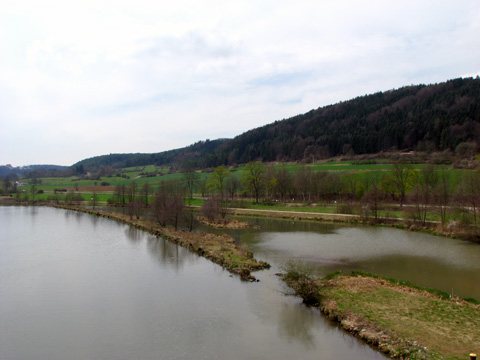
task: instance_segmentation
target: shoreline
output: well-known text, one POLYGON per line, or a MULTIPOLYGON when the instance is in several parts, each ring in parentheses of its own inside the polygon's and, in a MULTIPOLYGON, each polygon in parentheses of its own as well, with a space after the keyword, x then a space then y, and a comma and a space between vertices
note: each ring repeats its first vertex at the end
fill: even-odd
POLYGON ((162 227, 151 221, 144 219, 134 219, 127 215, 105 211, 73 206, 54 204, 45 205, 55 208, 80 212, 117 221, 147 232, 165 239, 186 248, 200 256, 204 257, 213 262, 221 266, 228 271, 233 274, 239 275, 242 280, 253 282, 258 281, 251 273, 252 272, 270 268, 270 264, 255 259, 252 252, 242 249, 236 245, 234 239, 226 235, 215 235, 207 233, 186 232, 162 227))
MULTIPOLYGON (((424 225, 418 224, 413 220, 394 218, 379 218, 376 220, 372 218, 365 218, 360 215, 354 214, 326 213, 291 211, 268 209, 228 208, 229 214, 235 216, 245 216, 262 217, 284 219, 292 219, 296 221, 319 221, 344 224, 350 224, 366 226, 374 226, 391 227, 409 231, 427 233, 432 235, 467 241, 476 244, 480 244, 480 231, 476 233, 463 232, 449 226, 445 229, 441 229, 438 223, 432 222, 428 222, 424 225)), ((17 199, 9 197, 0 197, 0 204, 13 205, 32 205, 31 202, 18 201, 17 199)), ((79 205, 72 205, 53 203, 48 201, 38 200, 33 205, 45 206, 66 207, 70 206, 84 208, 79 205)), ((103 205, 99 203, 98 206, 103 205)))
POLYGON ((336 323, 344 330, 372 345, 379 351, 394 358, 409 359, 467 359, 468 354, 480 350, 480 302, 473 300, 463 300, 434 289, 420 288, 399 280, 384 278, 371 274, 359 272, 348 275, 337 272, 323 279, 315 279, 302 269, 289 268, 287 273, 281 275, 286 284, 294 290, 295 294, 303 298, 306 305, 316 307, 328 318, 336 323))
POLYGON ((474 234, 476 235, 455 232, 450 230, 444 230, 438 229, 438 224, 434 223, 429 223, 423 226, 411 221, 403 219, 387 218, 389 219, 380 218, 375 221, 372 219, 364 219, 359 215, 347 214, 302 212, 274 210, 246 209, 235 208, 231 208, 232 215, 239 216, 246 216, 267 217, 283 219, 292 219, 298 221, 318 221, 349 224, 371 226, 391 227, 409 231, 428 233, 432 235, 467 241, 480 245, 480 234, 474 234))
MULTIPOLYGON (((385 325, 384 321, 364 312, 362 306, 366 308, 372 304, 383 310, 387 305, 379 297, 371 299, 359 307, 348 308, 340 303, 363 292, 368 293, 374 291, 392 291, 409 295, 408 299, 416 297, 441 304, 455 304, 452 312, 459 308, 467 308, 476 314, 474 320, 463 318, 459 316, 452 319, 452 326, 460 322, 464 323, 467 330, 473 327, 473 334, 477 331, 474 348, 462 350, 466 353, 480 351, 480 302, 452 298, 447 294, 434 289, 419 288, 399 280, 383 278, 372 274, 360 273, 349 275, 338 273, 323 279, 315 279, 300 272, 296 278, 288 278, 288 274, 279 274, 287 286, 294 290, 296 294, 301 297, 306 305, 317 307, 326 317, 335 322, 344 330, 372 345, 379 351, 395 358, 410 359, 445 359, 444 354, 439 350, 415 336, 400 334, 393 328, 385 325)), ((239 275, 242 280, 253 282, 258 281, 250 272, 268 268, 269 264, 257 261, 251 252, 238 248, 231 236, 179 231, 168 228, 163 228, 150 220, 130 218, 129 215, 69 205, 37 203, 38 206, 46 206, 85 213, 114 220, 161 237, 171 242, 179 245, 221 266, 233 274, 239 275)), ((414 307, 405 311, 398 323, 407 323, 419 312, 418 307, 414 307)), ((420 322, 410 324, 411 330, 426 329, 436 329, 437 321, 424 323, 420 322)), ((396 299, 388 313, 393 315, 397 309, 404 307, 405 301, 394 295, 396 299)), ((450 331, 446 331, 443 342, 452 342, 450 331)), ((469 339, 470 333, 462 333, 461 338, 469 339)), ((463 357, 445 357, 449 359, 462 359, 463 357)), ((436 315, 437 309, 427 311, 436 315)), ((365 223, 356 223, 360 225, 373 225, 365 223)))

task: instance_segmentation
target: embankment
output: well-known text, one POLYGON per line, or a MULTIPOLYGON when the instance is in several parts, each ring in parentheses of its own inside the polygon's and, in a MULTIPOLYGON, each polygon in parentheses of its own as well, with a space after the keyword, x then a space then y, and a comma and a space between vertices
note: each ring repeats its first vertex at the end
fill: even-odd
POLYGON ((157 223, 141 218, 140 219, 132 218, 127 215, 111 212, 64 205, 54 205, 54 207, 68 210, 77 211, 118 221, 161 237, 190 250, 220 265, 233 274, 237 274, 244 280, 253 282, 257 280, 250 272, 265 269, 271 266, 267 263, 262 261, 258 261, 254 258, 252 253, 237 246, 233 238, 226 235, 217 235, 206 233, 200 233, 180 231, 170 228, 160 227, 157 223))
POLYGON ((331 319, 339 323, 342 328, 376 347, 393 358, 410 359, 468 359, 469 353, 480 351, 480 307, 477 302, 453 298, 442 292, 403 284, 399 281, 382 278, 369 274, 356 274, 348 275, 338 274, 322 280, 314 279, 305 274, 291 270, 282 276, 287 284, 291 287, 310 304, 318 307, 331 319))

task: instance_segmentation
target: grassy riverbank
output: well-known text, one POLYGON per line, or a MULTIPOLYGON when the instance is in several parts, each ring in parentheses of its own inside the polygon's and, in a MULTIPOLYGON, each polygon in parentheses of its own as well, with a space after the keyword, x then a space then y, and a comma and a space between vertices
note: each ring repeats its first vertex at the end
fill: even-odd
POLYGON ((328 317, 337 322, 346 330, 377 347, 381 351, 395 358, 410 359, 468 359, 469 353, 480 351, 480 305, 457 298, 452 298, 442 292, 418 288, 368 274, 356 274, 348 275, 338 274, 322 280, 313 279, 301 271, 290 269, 284 276, 285 282, 309 303, 320 308, 328 317))
POLYGON ((206 233, 186 232, 167 227, 161 227, 156 223, 142 218, 138 219, 122 214, 112 212, 62 205, 55 205, 54 207, 87 213, 95 216, 99 216, 118 221, 162 237, 181 246, 185 247, 198 254, 220 265, 233 274, 238 274, 243 280, 253 281, 257 280, 250 272, 270 268, 269 264, 262 261, 258 261, 253 257, 253 253, 243 249, 235 244, 234 239, 227 235, 217 235, 206 233))

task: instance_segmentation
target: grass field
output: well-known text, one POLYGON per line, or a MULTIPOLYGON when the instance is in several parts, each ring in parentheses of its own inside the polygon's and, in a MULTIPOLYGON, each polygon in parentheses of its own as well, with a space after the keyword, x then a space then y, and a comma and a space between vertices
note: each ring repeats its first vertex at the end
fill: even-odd
MULTIPOLYGON (((409 358, 421 358, 422 354, 428 353, 431 359, 468 359, 468 354, 480 350, 480 310, 477 305, 457 299, 451 299, 435 295, 430 292, 396 284, 382 279, 362 276, 340 276, 329 282, 322 292, 325 298, 335 302, 334 306, 330 301, 330 313, 349 314, 353 325, 354 321, 360 322, 353 327, 361 327, 364 319, 368 323, 372 323, 392 333, 397 342, 384 347, 392 346, 392 351, 402 353, 409 358)), ((370 331, 366 325, 365 332, 370 331)))
POLYGON ((293 288, 299 295, 320 307, 326 315, 340 323, 343 328, 370 343, 394 358, 413 359, 438 359, 459 360, 468 359, 470 353, 480 350, 480 308, 477 301, 467 301, 451 297, 447 294, 437 290, 420 288, 392 279, 387 279, 364 273, 345 275, 338 273, 323 280, 316 280, 301 270, 295 270, 292 266, 283 277, 287 284, 293 288))
MULTIPOLYGON (((184 181, 183 173, 173 172, 167 167, 150 166, 134 167, 114 170, 114 175, 109 177, 103 177, 93 180, 75 177, 41 178, 35 187, 45 193, 34 196, 36 200, 54 200, 63 201, 64 195, 60 194, 54 195, 54 189, 60 189, 77 192, 87 201, 92 198, 92 189, 95 187, 99 201, 106 202, 113 197, 114 187, 121 184, 129 186, 135 180, 139 192, 144 183, 149 183, 151 195, 157 190, 162 182, 177 181, 184 181)), ((360 199, 363 195, 369 178, 378 175, 391 175, 393 165, 386 160, 376 160, 376 163, 355 163, 347 161, 318 162, 313 164, 277 163, 265 165, 274 167, 278 169, 286 169, 293 174, 301 167, 306 166, 314 171, 324 171, 337 174, 339 178, 334 180, 338 187, 336 191, 340 191, 342 182, 350 186, 355 182, 356 190, 355 195, 360 199)), ((353 209, 329 204, 303 204, 300 198, 296 204, 285 204, 274 202, 269 205, 265 204, 253 204, 251 199, 242 200, 242 207, 261 210, 288 211, 332 214, 337 213, 362 215, 361 205, 357 203, 353 209)), ((411 219, 415 210, 411 207, 404 210, 396 208, 385 210, 380 210, 377 216, 386 218, 411 219)), ((440 173, 447 172, 454 183, 458 183, 469 170, 453 169, 451 165, 435 165, 434 169, 440 173)), ((246 166, 229 167, 229 175, 241 180, 246 166)), ((200 181, 204 184, 208 181, 214 169, 204 169, 196 172, 200 181)), ((429 212, 427 216, 427 221, 439 221, 440 217, 437 210, 429 212)), ((427 165, 415 164, 410 167, 418 172, 427 165)), ((30 185, 18 189, 20 190, 30 196, 30 185)), ((200 206, 204 203, 200 198, 192 201, 192 205, 200 206)), ((456 220, 457 215, 452 212, 450 219, 456 220)), ((342 198, 338 198, 338 202, 342 202, 342 198)))

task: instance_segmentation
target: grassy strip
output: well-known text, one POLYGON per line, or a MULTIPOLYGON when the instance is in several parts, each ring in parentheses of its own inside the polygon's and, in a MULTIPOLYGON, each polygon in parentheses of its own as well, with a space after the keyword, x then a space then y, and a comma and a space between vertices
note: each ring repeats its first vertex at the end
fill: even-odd
POLYGON ((139 219, 131 218, 127 215, 110 212, 63 205, 54 205, 54 207, 82 212, 118 221, 161 237, 181 246, 189 249, 197 254, 206 258, 220 265, 233 274, 238 274, 244 280, 253 282, 257 280, 250 272, 265 269, 271 266, 267 263, 262 261, 258 261, 253 257, 253 253, 245 250, 235 245, 234 239, 227 235, 215 235, 207 233, 200 233, 179 231, 169 228, 160 227, 157 223, 143 219, 139 219))
POLYGON ((406 285, 401 281, 383 278, 365 273, 358 273, 347 276, 340 273, 321 280, 313 279, 304 272, 290 269, 284 276, 286 283, 311 304, 318 306, 329 318, 338 322, 346 330, 377 347, 381 351, 395 358, 410 359, 467 359, 469 353, 480 350, 480 306, 470 301, 450 297, 443 292, 406 285))

